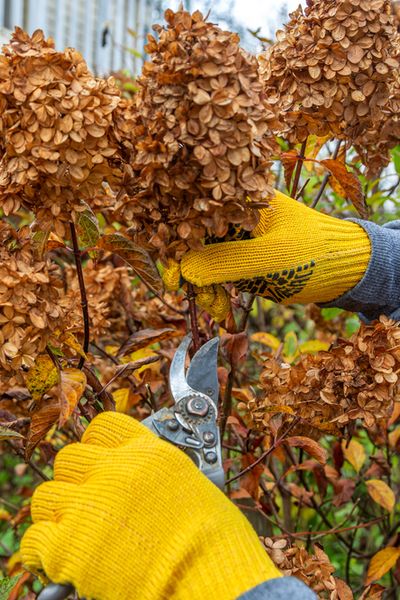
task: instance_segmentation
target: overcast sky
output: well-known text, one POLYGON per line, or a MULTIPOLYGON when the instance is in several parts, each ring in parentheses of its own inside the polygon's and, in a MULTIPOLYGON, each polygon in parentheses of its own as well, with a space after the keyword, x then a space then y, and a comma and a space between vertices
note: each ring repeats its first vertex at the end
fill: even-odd
MULTIPOLYGON (((299 4, 305 5, 305 1, 295 0, 236 0, 234 14, 235 18, 244 24, 249 28, 256 29, 272 21, 274 21, 279 27, 281 24, 279 20, 281 10, 287 5, 288 13, 297 8, 299 4)), ((192 0, 193 6, 196 0, 192 0)))

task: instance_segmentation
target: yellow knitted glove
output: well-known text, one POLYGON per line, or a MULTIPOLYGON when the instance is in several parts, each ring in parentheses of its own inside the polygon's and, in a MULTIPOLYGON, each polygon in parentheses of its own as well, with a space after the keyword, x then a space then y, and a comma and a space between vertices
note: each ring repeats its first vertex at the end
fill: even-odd
MULTIPOLYGON (((231 309, 230 299, 225 289, 220 285, 212 285, 199 288, 195 287, 196 299, 197 304, 208 312, 216 322, 223 321, 231 309)), ((162 278, 166 289, 173 291, 179 290, 181 283, 181 268, 180 263, 170 258, 167 268, 163 269, 162 278)))
POLYGON ((277 191, 275 197, 270 203, 270 207, 261 211, 260 223, 252 233, 253 239, 208 245, 201 251, 190 251, 181 260, 181 272, 184 279, 200 287, 233 281, 238 289, 254 293, 284 304, 294 303, 327 302, 334 300, 355 286, 362 278, 367 268, 371 252, 370 241, 362 227, 355 223, 334 218, 309 208, 277 191))
POLYGON ((102 600, 133 599, 232 600, 263 581, 281 575, 264 551, 252 527, 236 507, 204 476, 184 453, 156 436, 129 416, 117 413, 103 413, 94 419, 83 436, 82 442, 69 445, 58 454, 55 463, 55 480, 43 484, 35 491, 32 502, 32 516, 34 523, 24 535, 21 546, 23 560, 27 567, 37 573, 41 570, 55 583, 72 583, 80 596, 102 600))

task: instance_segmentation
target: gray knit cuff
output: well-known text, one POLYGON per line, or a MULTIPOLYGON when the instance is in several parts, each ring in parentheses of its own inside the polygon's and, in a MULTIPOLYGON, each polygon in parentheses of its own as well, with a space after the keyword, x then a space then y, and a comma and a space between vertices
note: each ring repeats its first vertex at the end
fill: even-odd
POLYGON ((238 600, 317 600, 317 596, 302 582, 300 580, 293 577, 283 577, 281 578, 271 579, 259 585, 240 596, 238 600))
POLYGON ((371 321, 383 314, 400 321, 400 220, 394 221, 381 226, 371 222, 358 219, 348 219, 359 224, 367 233, 371 242, 371 258, 365 274, 361 281, 347 293, 331 302, 319 305, 323 307, 336 307, 360 313, 360 317, 367 321, 371 321))

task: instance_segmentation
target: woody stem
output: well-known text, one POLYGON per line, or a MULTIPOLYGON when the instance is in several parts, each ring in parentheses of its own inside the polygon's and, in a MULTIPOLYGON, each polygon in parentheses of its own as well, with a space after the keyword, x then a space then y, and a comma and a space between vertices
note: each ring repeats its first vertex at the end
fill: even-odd
MULTIPOLYGON (((73 222, 70 222, 70 227, 71 237, 76 266, 79 285, 81 300, 82 316, 83 314, 84 331, 83 350, 86 355, 89 347, 90 331, 89 318, 88 305, 84 280, 83 274, 81 253, 79 247, 75 226, 73 222)), ((85 360, 83 356, 82 356, 79 361, 78 368, 82 370, 85 360)))

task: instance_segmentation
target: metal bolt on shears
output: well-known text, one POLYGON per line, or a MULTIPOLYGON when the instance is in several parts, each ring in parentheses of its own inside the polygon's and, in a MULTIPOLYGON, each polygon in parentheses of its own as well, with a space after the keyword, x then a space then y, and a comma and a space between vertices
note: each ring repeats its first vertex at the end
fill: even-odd
MULTIPOLYGON (((203 473, 216 485, 221 489, 224 485, 224 473, 222 463, 220 435, 217 423, 219 386, 217 374, 217 365, 219 338, 213 338, 204 344, 193 356, 186 372, 185 366, 187 353, 191 343, 191 336, 187 334, 180 344, 172 360, 169 373, 169 385, 174 405, 168 408, 162 408, 141 422, 162 439, 166 440, 185 451, 203 473)), ((74 591, 71 585, 50 584, 38 595, 38 600, 63 600, 74 591)))

